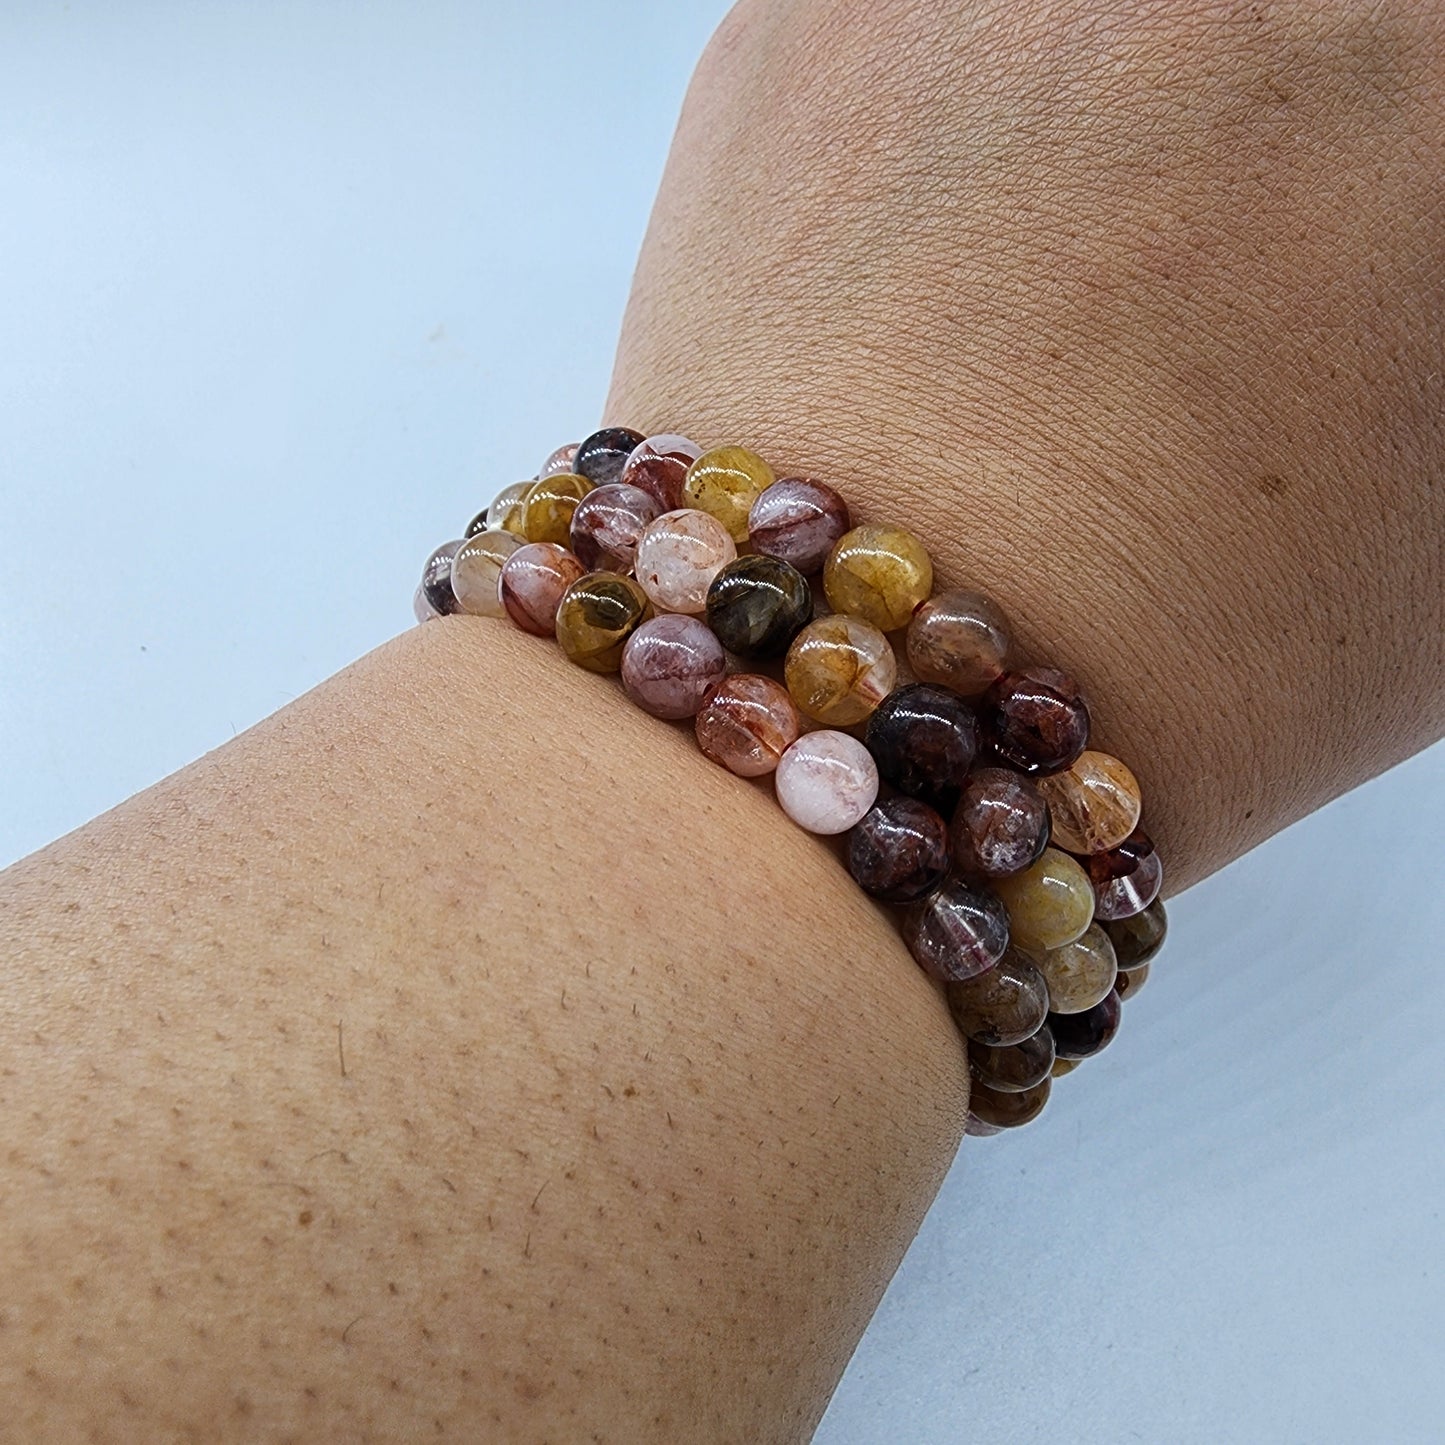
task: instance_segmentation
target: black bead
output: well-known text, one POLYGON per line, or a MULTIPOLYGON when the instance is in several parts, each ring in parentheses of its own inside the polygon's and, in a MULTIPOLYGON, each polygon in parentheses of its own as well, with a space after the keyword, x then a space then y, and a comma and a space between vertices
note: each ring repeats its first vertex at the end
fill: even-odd
POLYGON ((573 464, 573 471, 585 477, 595 485, 601 485, 617 481, 629 454, 645 439, 641 433, 626 427, 612 427, 596 431, 579 444, 573 464))
POLYGON ((813 618, 813 598, 808 582, 798 570, 785 561, 762 555, 747 555, 728 564, 719 571, 710 586, 706 600, 707 622, 727 650, 744 658, 778 657, 786 652, 795 635, 813 618))
POLYGON ((1119 995, 1112 990, 1101 1002, 1080 1013, 1068 1014, 1049 1013, 1047 1024, 1053 1035, 1057 1057, 1074 1060, 1088 1058, 1099 1052, 1111 1042, 1118 1030, 1122 1012, 1119 995))
POLYGON ((475 516, 468 525, 463 535, 464 540, 468 540, 486 530, 487 522, 488 508, 485 508, 475 516))
POLYGON ((946 815, 956 804, 977 752, 977 728, 974 713, 960 697, 944 688, 922 683, 902 687, 885 698, 869 720, 865 740, 883 779, 901 791, 922 799, 946 815))

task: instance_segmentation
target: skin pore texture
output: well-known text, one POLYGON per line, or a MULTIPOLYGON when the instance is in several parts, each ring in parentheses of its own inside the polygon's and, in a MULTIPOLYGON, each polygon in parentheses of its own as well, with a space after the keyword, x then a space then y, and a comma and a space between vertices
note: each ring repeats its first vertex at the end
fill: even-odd
MULTIPOLYGON (((0 1307, 0 1438, 30 1441, 230 1440, 805 1441, 955 1152, 967 1103, 964 1058, 940 997, 825 844, 785 824, 769 794, 704 763, 687 733, 634 710, 618 688, 500 622, 459 617, 410 631, 224 748, 0 876, 0 1255, 7 1267, 0 1307)), ((1010 611, 1026 651, 1066 663, 1092 696, 1097 738, 1138 772, 1175 891, 1441 734, 1445 705, 1441 568, 1445 396, 1444 23, 1420 6, 799 3, 739 6, 711 44, 694 81, 638 271, 605 421, 755 447, 778 468, 836 482, 861 520, 901 522, 928 542, 941 584, 981 585, 1010 611)))

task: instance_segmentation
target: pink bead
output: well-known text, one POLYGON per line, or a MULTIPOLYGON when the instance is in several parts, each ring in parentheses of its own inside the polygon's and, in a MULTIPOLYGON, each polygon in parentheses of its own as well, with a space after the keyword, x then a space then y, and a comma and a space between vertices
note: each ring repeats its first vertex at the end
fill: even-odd
POLYGON ((690 463, 702 454, 701 449, 685 437, 675 434, 659 434, 642 441, 627 458, 618 480, 646 491, 658 503, 660 511, 675 510, 682 505, 682 484, 690 463))
POLYGON ((645 527, 656 517, 661 509, 650 494, 632 485, 614 483, 596 487, 577 503, 570 524, 570 541, 575 555, 590 570, 604 570, 628 574, 632 573, 637 544, 645 527))
POLYGON ((879 780, 876 766, 866 747, 851 735, 831 730, 820 730, 802 736, 785 752, 779 762, 775 780, 778 801, 791 819, 810 832, 829 835, 847 831, 867 813, 878 794, 879 780))
POLYGON ((666 614, 642 623, 625 643, 621 660, 621 677, 626 692, 639 707, 657 717, 672 720, 693 717, 707 701, 726 674, 726 655, 720 643, 707 624, 691 616, 666 614))
POLYGON ((556 475, 570 473, 580 444, 573 442, 559 447, 550 454, 537 475, 537 479, 543 479, 556 475))
POLYGON ((801 727, 799 714, 785 688, 771 678, 758 674, 740 673, 724 680, 697 716, 695 727, 700 749, 706 757, 742 777, 758 777, 774 771, 782 754, 798 739, 801 727))
POLYGON ((791 476, 777 481, 763 491, 752 505, 748 520, 750 539, 755 551, 785 561, 806 575, 820 570, 834 544, 852 527, 848 507, 839 493, 825 483, 791 476))
POLYGON ((530 543, 520 547, 509 556, 501 569, 499 587, 502 603, 514 623, 523 630, 541 636, 554 636, 557 608, 567 587, 584 575, 585 569, 569 551, 555 543, 530 543))
POLYGON ((666 512, 647 525, 638 543, 634 564, 636 578, 658 611, 697 614, 704 610, 708 588, 721 568, 736 558, 736 545, 723 524, 706 512, 684 509, 666 512))

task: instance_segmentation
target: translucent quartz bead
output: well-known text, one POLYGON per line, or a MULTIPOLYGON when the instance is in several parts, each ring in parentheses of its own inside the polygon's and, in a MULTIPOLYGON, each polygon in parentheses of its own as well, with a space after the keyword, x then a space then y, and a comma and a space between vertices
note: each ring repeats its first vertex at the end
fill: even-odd
POLYGON ((1060 1058, 1056 1056, 1051 1071, 1051 1077, 1055 1079, 1066 1076, 1079 1066, 1080 1060, 1060 1058))
POLYGON ((1057 1014, 1072 1014, 1081 1012, 1098 1004, 1114 986, 1117 975, 1117 963, 1112 943, 1101 927, 1092 923, 1080 937, 1072 942, 1038 953, 1035 960, 1048 986, 1050 1012, 1057 1014))
POLYGON ((484 530, 465 541, 453 560, 452 587, 461 611, 472 615, 498 617, 506 615, 499 588, 501 570, 508 557, 525 544, 513 534, 502 530, 484 530))
POLYGON ((1039 667, 1006 673, 986 692, 979 718, 998 758, 1026 774, 1038 777, 1070 766, 1087 745, 1090 715, 1075 681, 1059 669, 1039 667))
POLYGON ((697 716, 695 727, 699 747, 705 756, 741 777, 759 777, 773 771, 784 752, 798 739, 801 729, 798 713, 786 690, 772 679, 756 674, 736 674, 724 680, 697 716))
POLYGON ((660 434, 648 438, 639 443, 629 455, 620 473, 619 480, 647 492, 655 501, 659 512, 680 509, 683 505, 682 486, 689 466, 702 454, 701 449, 685 437, 675 434, 660 434))
POLYGON ((970 1043, 967 1051, 972 1074, 976 1080, 991 1089, 1002 1092, 1018 1092, 1035 1087, 1049 1078, 1055 1059, 1054 1043, 1049 1029, 1045 1026, 1017 1045, 998 1047, 970 1043))
POLYGON ((1028 1039, 1044 1024, 1048 1011, 1048 987, 1034 963, 1016 948, 1009 947, 994 967, 966 980, 945 985, 945 997, 956 1025, 967 1038, 989 1046, 1005 1047, 1028 1039))
POLYGON ((1150 968, 1147 963, 1129 971, 1121 971, 1116 979, 1115 990, 1121 1000, 1132 998, 1142 988, 1149 976, 1150 968))
POLYGON ((973 888, 958 878, 949 878, 939 890, 903 913, 902 935, 915 960, 931 976, 943 982, 966 980, 995 967, 1009 944, 1008 914, 994 894, 973 888))
POLYGON ((970 1134, 994 1133, 1004 1129, 1019 1127, 1036 1119, 1048 1102, 1051 1081, 1046 1078, 1030 1089, 1014 1092, 995 1090, 980 1082, 974 1081, 970 1094, 970 1117, 965 1131, 970 1134))
POLYGON ((419 583, 414 592, 413 601, 413 611, 416 622, 422 624, 440 616, 427 599, 424 588, 419 583))
POLYGON ((844 832, 860 820, 874 803, 878 789, 878 777, 875 764, 863 744, 841 732, 822 730, 800 736, 783 754, 776 768, 775 785, 780 805, 792 820, 810 832, 828 835, 844 832))
POLYGON ((594 673, 614 673, 620 670, 625 643, 652 613, 648 599, 635 580, 612 572, 591 572, 570 583, 556 610, 555 626, 558 643, 570 661, 594 673))
POLYGON ((848 726, 865 720, 893 688, 897 675, 897 662, 886 636, 869 622, 834 613, 814 620, 797 635, 788 651, 785 664, 785 678, 789 692, 800 709, 816 721, 833 726, 848 726))
POLYGON ((977 730, 973 712, 956 694, 931 684, 919 683, 897 689, 881 702, 868 721, 866 742, 878 765, 881 778, 905 793, 922 799, 945 813, 953 809, 959 798, 977 749, 977 730))
POLYGON ((623 467, 631 454, 644 439, 640 433, 629 428, 611 427, 595 432, 579 443, 572 464, 572 469, 596 486, 618 481, 623 467))
POLYGON ((965 697, 977 696, 987 690, 1004 672, 1011 645, 1010 627, 1000 607, 981 593, 956 588, 929 598, 917 609, 907 629, 907 654, 910 666, 919 679, 945 686, 965 697))
POLYGON ((723 647, 708 626, 695 617, 667 614, 642 622, 627 640, 621 655, 621 678, 626 692, 639 707, 657 717, 672 720, 694 717, 725 677, 727 664, 723 647))
POLYGON ((647 492, 631 485, 618 483, 603 485, 592 490, 577 503, 570 522, 569 537, 571 548, 580 561, 591 570, 606 570, 627 574, 633 570, 637 545, 643 530, 659 513, 660 507, 647 492))
POLYGON ((753 504, 748 517, 748 530, 751 543, 756 552, 785 561, 806 575, 820 570, 833 546, 852 526, 848 507, 839 493, 825 483, 803 478, 782 478, 764 490, 753 504))
POLYGON ((1093 919, 1093 891, 1086 874, 1076 860, 1055 848, 1047 848, 1036 863, 1019 873, 994 880, 993 887, 1007 909, 1013 942, 1033 955, 1072 942, 1083 934, 1093 919))
POLYGON ((1038 786, 1049 804, 1054 842, 1068 851, 1084 854, 1103 852, 1123 842, 1135 828, 1141 812, 1141 794, 1136 778, 1123 762, 1101 751, 1085 750, 1064 770, 1039 779, 1038 786))
POLYGON ((578 504, 593 487, 587 479, 576 474, 564 473, 534 482, 522 500, 522 530, 528 542, 551 542, 565 546, 569 542, 571 520, 578 504))
POLYGON ((487 529, 487 508, 481 512, 476 514, 468 524, 463 534, 463 541, 467 540, 487 529))
POLYGON ((504 608, 515 624, 525 631, 542 636, 554 635, 557 608, 566 589, 585 573, 582 565, 568 550, 554 543, 529 543, 518 548, 504 562, 500 576, 499 589, 504 608))
POLYGON ((886 632, 906 626, 918 606, 927 599, 932 588, 933 572, 930 556, 914 534, 895 526, 864 525, 850 530, 834 546, 823 568, 824 589, 833 610, 861 618, 886 632))
POLYGON ((1163 902, 1157 899, 1141 912, 1123 919, 1106 921, 1104 927, 1114 945, 1119 968, 1125 971, 1131 971, 1147 965, 1158 953, 1167 936, 1167 918, 1163 902))
POLYGON ((580 444, 573 442, 558 447, 550 454, 537 473, 537 479, 545 479, 552 476, 575 471, 575 461, 580 444))
POLYGON ((423 568, 420 586, 425 600, 437 615, 451 615, 460 609, 451 584, 453 560, 463 544, 460 539, 442 544, 430 555, 423 568))
POLYGON ((663 513, 645 527, 637 545, 634 563, 635 575, 655 605, 662 611, 696 614, 704 611, 708 589, 720 569, 736 557, 735 543, 720 522, 703 512, 685 509, 663 513))
POLYGON ((987 767, 974 771, 967 780, 952 818, 951 843, 957 869, 965 876, 999 878, 1021 872, 1040 858, 1050 838, 1050 814, 1042 795, 1031 782, 1007 768, 987 767))
POLYGON ((775 481, 772 469, 760 456, 742 447, 728 446, 705 452, 690 464, 682 485, 682 505, 700 510, 717 518, 736 543, 748 540, 748 518, 754 502, 775 481))
POLYGON ((1111 1042, 1118 1030, 1121 1017, 1121 1008, 1119 994, 1112 990, 1098 1004, 1083 1012, 1071 1014, 1049 1014, 1048 1025, 1054 1037, 1056 1056, 1076 1060, 1091 1057, 1099 1052, 1111 1042))
POLYGON ((533 481, 523 481, 506 486, 490 504, 485 513, 485 528, 506 530, 522 536, 522 503, 529 489, 534 485, 533 481))
POLYGON ((734 559, 716 574, 706 596, 707 621, 727 650, 748 659, 780 657, 813 615, 813 596, 807 581, 793 566, 768 556, 750 555, 734 559))
POLYGON ((1163 870, 1162 861, 1149 836, 1137 827, 1122 843, 1106 852, 1093 854, 1085 862, 1095 893, 1095 917, 1105 921, 1119 921, 1140 913, 1156 900, 1162 885, 1163 870))
POLYGON ((912 902, 925 896, 943 881, 949 866, 947 826, 938 812, 913 798, 898 796, 878 801, 848 834, 846 859, 850 874, 872 896, 894 903, 912 902))

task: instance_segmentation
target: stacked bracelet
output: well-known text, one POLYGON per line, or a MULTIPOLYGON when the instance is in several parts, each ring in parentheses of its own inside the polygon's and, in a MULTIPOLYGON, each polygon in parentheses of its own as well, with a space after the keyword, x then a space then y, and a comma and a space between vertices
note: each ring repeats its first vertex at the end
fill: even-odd
POLYGON ((1106 1047, 1119 1029, 1121 1001, 1141 988, 1166 932, 1160 857, 1140 824, 1140 786, 1122 761, 1089 747, 1089 710, 1068 673, 1015 660, 1007 618, 990 598, 969 589, 934 592, 931 557, 913 533, 893 525, 854 525, 844 499, 826 482, 775 475, 761 456, 735 445, 704 451, 683 437, 607 428, 552 453, 535 478, 506 487, 464 533, 428 558, 414 606, 419 621, 456 612, 509 618, 524 631, 555 638, 570 661, 595 672, 618 673, 632 701, 659 718, 692 720, 702 753, 742 778, 772 774, 780 806, 799 826, 819 834, 844 834, 848 870, 869 895, 900 910, 901 933, 918 965, 941 984, 967 1046, 973 1084, 967 1132, 988 1135, 1037 1117, 1055 1079, 1106 1047), (903 681, 890 633, 902 640, 910 681, 903 681))

